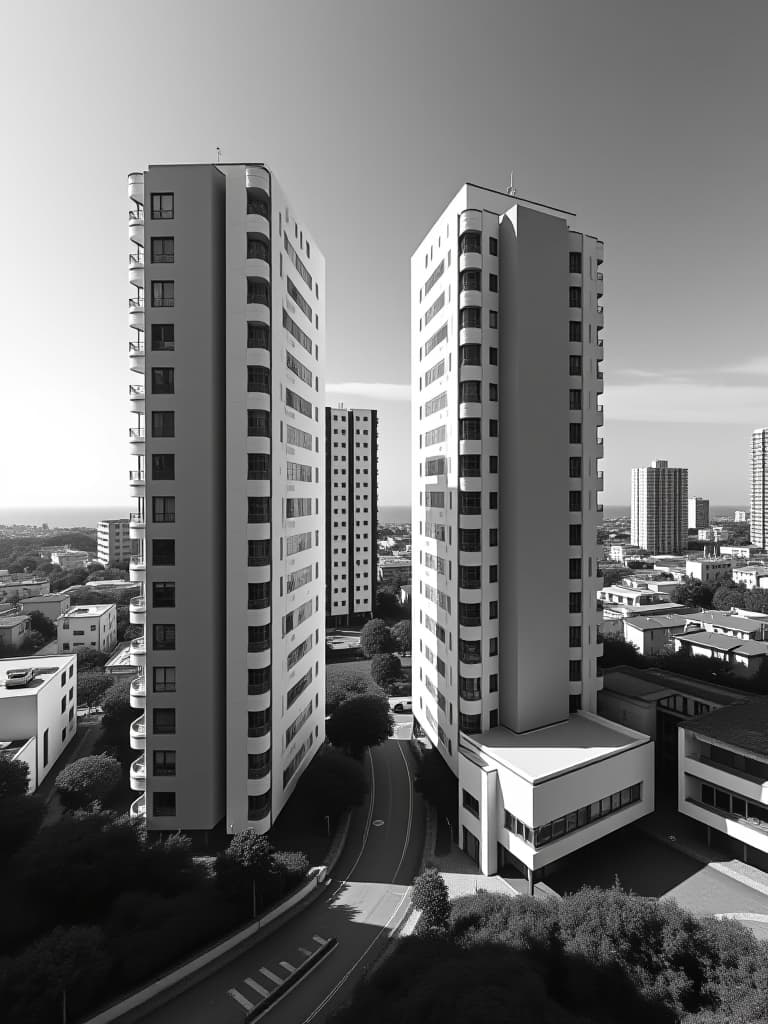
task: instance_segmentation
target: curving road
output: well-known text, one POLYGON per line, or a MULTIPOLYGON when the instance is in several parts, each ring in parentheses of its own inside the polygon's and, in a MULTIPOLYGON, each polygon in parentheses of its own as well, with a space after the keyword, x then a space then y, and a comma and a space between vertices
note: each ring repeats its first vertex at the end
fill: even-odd
POLYGON ((348 841, 325 892, 305 910, 235 960, 172 1000, 141 1018, 156 1024, 239 1024, 324 939, 336 938, 339 944, 279 1001, 257 1018, 271 1024, 320 1024, 351 995, 352 987, 383 948, 388 936, 406 914, 408 888, 420 865, 424 840, 424 808, 413 788, 413 762, 408 740, 412 720, 399 715, 395 737, 370 752, 371 790, 367 802, 353 813, 348 841))

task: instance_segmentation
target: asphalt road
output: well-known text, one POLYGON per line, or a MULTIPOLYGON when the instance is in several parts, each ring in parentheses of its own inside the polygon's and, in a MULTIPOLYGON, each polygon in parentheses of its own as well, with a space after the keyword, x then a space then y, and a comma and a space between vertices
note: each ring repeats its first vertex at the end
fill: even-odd
POLYGON ((323 939, 336 938, 339 944, 280 1001, 258 1018, 272 1024, 319 1024, 351 996, 352 988, 384 946, 388 936, 406 913, 408 888, 420 865, 424 840, 424 809, 419 796, 413 792, 413 763, 407 738, 411 728, 411 716, 397 716, 396 736, 370 753, 372 785, 367 802, 353 813, 348 841, 323 895, 285 925, 214 974, 141 1019, 156 1024, 239 1024, 323 939))

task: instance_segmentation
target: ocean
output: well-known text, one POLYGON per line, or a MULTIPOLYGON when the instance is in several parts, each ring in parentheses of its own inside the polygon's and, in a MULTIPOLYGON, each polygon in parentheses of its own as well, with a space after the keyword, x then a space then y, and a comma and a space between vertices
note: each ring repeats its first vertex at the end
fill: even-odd
MULTIPOLYGON (((710 507, 710 516, 713 519, 724 518, 733 518, 734 511, 739 510, 749 511, 749 506, 742 503, 735 503, 727 505, 716 505, 712 504, 710 507)), ((611 505, 605 504, 603 514, 604 519, 613 519, 623 517, 630 517, 630 505, 611 505)))
POLYGON ((0 508, 0 525, 6 526, 15 525, 23 525, 40 526, 46 522, 51 529, 86 527, 95 530, 99 520, 127 518, 130 511, 135 511, 135 505, 125 506, 63 507, 22 507, 0 508))

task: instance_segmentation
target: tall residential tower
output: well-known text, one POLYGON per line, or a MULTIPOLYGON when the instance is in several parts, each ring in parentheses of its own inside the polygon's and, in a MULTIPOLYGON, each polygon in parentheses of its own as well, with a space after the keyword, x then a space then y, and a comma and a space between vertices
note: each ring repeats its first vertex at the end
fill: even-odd
POLYGON ((669 467, 666 460, 656 460, 648 467, 637 467, 632 469, 631 512, 631 543, 654 554, 684 553, 687 549, 688 521, 688 472, 687 468, 669 467))
POLYGON ((596 716, 599 677, 598 544, 601 441, 603 244, 594 237, 570 230, 566 213, 492 190, 465 184, 437 220, 412 258, 413 524, 413 697, 416 722, 460 780, 460 843, 488 874, 513 863, 532 880, 547 864, 646 813, 652 805, 652 745, 646 737, 596 716))
POLYGON ((768 428, 759 428, 752 431, 752 438, 751 461, 752 465, 751 488, 750 517, 750 537, 751 543, 765 549, 768 544, 768 428))
POLYGON ((130 368, 131 451, 137 457, 130 484, 137 503, 130 526, 135 548, 129 574, 143 589, 131 605, 131 621, 144 626, 144 637, 132 642, 132 658, 141 673, 131 688, 131 704, 142 712, 131 727, 131 745, 140 752, 131 769, 131 785, 141 793, 131 808, 155 830, 209 830, 224 818, 227 832, 270 828, 324 737, 324 616, 321 567, 324 561, 324 443, 325 273, 323 256, 269 169, 261 164, 157 165, 129 177, 130 368))

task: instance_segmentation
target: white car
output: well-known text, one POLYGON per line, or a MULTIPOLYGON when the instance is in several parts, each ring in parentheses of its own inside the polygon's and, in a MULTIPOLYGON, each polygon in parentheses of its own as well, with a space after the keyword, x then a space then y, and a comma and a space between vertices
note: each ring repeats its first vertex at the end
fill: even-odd
POLYGON ((391 710, 396 713, 412 713, 412 701, 411 697, 394 697, 389 699, 390 707, 391 710))

